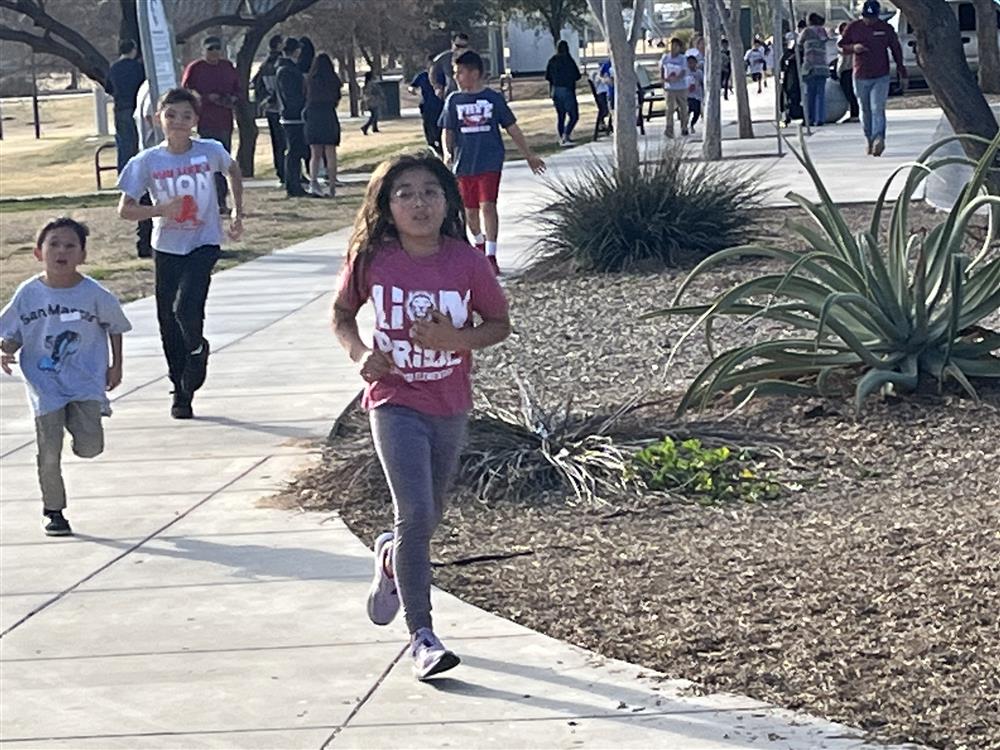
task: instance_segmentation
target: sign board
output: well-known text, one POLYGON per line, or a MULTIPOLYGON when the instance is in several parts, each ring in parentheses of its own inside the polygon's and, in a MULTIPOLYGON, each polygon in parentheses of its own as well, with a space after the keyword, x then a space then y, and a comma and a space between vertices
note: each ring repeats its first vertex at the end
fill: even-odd
MULTIPOLYGON (((548 61, 555 52, 553 41, 548 30, 521 17, 516 16, 509 21, 506 30, 506 41, 509 52, 509 70, 513 76, 543 74, 546 69, 548 61)), ((567 26, 560 37, 568 43, 570 52, 579 65, 580 41, 578 32, 567 26)))
POLYGON ((179 85, 173 29, 167 14, 164 0, 136 0, 142 52, 146 75, 149 86, 149 94, 153 102, 158 102, 162 93, 179 85))

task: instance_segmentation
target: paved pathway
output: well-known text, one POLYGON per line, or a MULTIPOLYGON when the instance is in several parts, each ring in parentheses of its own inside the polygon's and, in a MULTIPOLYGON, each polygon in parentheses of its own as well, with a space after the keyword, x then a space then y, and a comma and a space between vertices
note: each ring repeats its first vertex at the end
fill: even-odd
MULTIPOLYGON (((439 634, 463 657, 463 666, 427 685, 413 681, 403 650, 404 626, 378 628, 367 622, 363 608, 370 572, 370 553, 333 514, 288 512, 259 504, 318 454, 315 445, 361 385, 353 366, 340 354, 327 325, 330 292, 346 238, 344 231, 288 248, 215 276, 208 312, 208 332, 214 349, 208 382, 195 401, 196 421, 173 422, 150 298, 126 306, 136 331, 126 336, 125 380, 115 399, 106 454, 89 463, 69 456, 64 463, 76 538, 48 539, 41 534, 31 425, 17 378, 0 377, 0 632, 0 744, 14 748, 232 748, 575 747, 740 748, 860 748, 859 732, 734 695, 692 696, 684 684, 556 641, 437 592, 434 601, 439 634)), ((508 260, 520 263, 533 233, 522 215, 540 204, 538 183, 520 163, 507 170, 501 207, 508 260)), ((571 170, 585 152, 581 149, 552 158, 553 172, 571 170)))

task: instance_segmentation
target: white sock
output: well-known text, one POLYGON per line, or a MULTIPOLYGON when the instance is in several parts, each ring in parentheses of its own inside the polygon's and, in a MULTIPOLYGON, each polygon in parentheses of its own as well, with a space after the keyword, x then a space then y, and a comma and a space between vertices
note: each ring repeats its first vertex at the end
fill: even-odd
POLYGON ((481 233, 474 235, 474 245, 479 245, 483 244, 486 240, 485 235, 481 233))
POLYGON ((492 241, 486 240, 485 244, 486 248, 486 254, 489 256, 496 256, 497 252, 497 241, 492 241))

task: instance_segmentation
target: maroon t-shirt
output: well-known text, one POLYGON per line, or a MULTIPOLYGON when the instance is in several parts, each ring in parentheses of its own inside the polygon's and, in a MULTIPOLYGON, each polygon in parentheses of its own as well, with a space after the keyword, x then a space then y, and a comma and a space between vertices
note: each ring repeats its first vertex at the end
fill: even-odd
POLYGON ((376 319, 373 348, 392 355, 395 370, 384 378, 366 386, 362 404, 366 410, 386 404, 402 405, 432 416, 450 416, 470 411, 472 407, 471 367, 472 357, 470 351, 439 351, 423 349, 411 341, 412 322, 429 316, 430 310, 437 310, 449 316, 457 328, 473 326, 473 313, 493 319, 507 315, 507 300, 486 257, 476 249, 457 239, 444 238, 441 249, 430 257, 412 257, 397 243, 386 244, 377 250, 368 265, 362 283, 355 283, 352 267, 346 267, 339 278, 338 305, 357 312, 368 299, 373 303, 376 319))
POLYGON ((858 79, 873 79, 889 75, 889 55, 890 51, 898 68, 904 70, 902 49, 896 31, 888 24, 880 19, 870 26, 860 19, 852 22, 846 29, 838 44, 842 48, 848 48, 856 44, 861 44, 868 49, 862 53, 854 53, 853 76, 858 79))
POLYGON ((199 127, 208 132, 229 131, 233 130, 233 109, 209 101, 209 93, 240 98, 242 94, 238 74, 232 63, 225 59, 213 64, 201 59, 190 63, 183 73, 181 85, 197 92, 201 97, 201 112, 199 118, 199 127))

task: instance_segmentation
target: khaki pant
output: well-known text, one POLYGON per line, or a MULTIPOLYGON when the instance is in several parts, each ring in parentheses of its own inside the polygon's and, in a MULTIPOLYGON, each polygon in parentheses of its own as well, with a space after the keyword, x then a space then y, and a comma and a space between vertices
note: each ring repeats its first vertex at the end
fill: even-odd
POLYGON ((72 450, 78 457, 91 458, 103 452, 104 440, 102 421, 102 403, 98 401, 74 401, 67 404, 61 409, 36 417, 35 423, 38 454, 37 459, 39 481, 45 510, 63 510, 66 506, 66 493, 61 471, 61 459, 64 431, 68 430, 72 437, 72 450))
POLYGON ((686 88, 682 90, 671 90, 667 89, 665 92, 666 102, 666 122, 665 133, 667 137, 673 137, 674 133, 674 113, 676 112, 680 120, 681 126, 681 132, 684 136, 688 134, 688 119, 689 115, 688 111, 687 92, 686 88))

